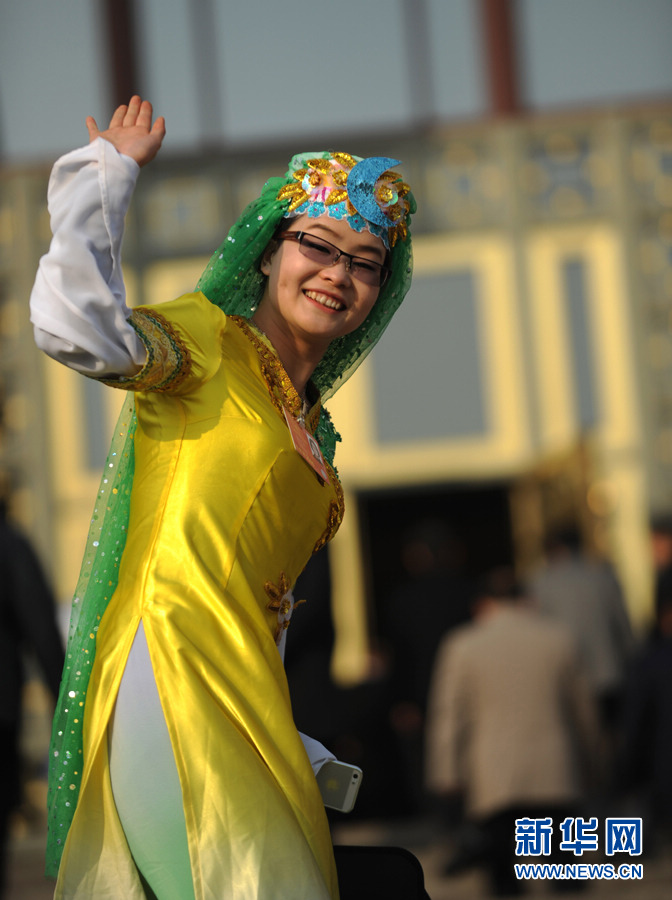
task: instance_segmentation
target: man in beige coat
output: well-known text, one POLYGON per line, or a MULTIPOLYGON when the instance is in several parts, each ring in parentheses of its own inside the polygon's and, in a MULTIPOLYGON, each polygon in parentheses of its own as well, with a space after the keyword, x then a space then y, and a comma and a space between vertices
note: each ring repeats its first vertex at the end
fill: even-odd
POLYGON ((585 776, 595 764, 599 741, 597 713, 570 634, 562 625, 547 620, 523 602, 507 573, 498 572, 486 579, 475 602, 474 621, 446 636, 437 655, 429 704, 427 773, 429 789, 440 795, 462 794, 468 819, 479 824, 488 840, 487 863, 496 895, 511 895, 521 892, 513 870, 515 818, 552 816, 554 824, 554 843, 559 843, 558 827, 565 815, 575 814, 586 785, 585 776))

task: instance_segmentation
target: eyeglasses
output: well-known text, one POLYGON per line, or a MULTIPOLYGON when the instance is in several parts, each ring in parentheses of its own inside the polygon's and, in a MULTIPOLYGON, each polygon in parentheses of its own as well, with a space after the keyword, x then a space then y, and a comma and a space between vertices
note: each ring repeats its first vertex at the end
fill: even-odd
POLYGON ((354 278, 368 285, 382 287, 391 273, 389 268, 372 260, 346 253, 327 241, 310 233, 300 231, 296 232, 289 231, 277 235, 276 240, 290 240, 298 243, 300 252, 309 259, 320 264, 324 267, 330 267, 336 264, 343 257, 346 268, 354 278))

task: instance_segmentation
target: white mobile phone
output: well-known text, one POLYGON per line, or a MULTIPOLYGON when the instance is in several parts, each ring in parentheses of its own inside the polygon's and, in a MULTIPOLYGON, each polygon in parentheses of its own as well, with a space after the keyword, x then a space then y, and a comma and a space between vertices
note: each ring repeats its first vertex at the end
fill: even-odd
POLYGON ((316 778, 325 806, 343 812, 349 812, 353 809, 357 795, 363 776, 363 772, 359 767, 339 761, 327 761, 318 771, 316 778))

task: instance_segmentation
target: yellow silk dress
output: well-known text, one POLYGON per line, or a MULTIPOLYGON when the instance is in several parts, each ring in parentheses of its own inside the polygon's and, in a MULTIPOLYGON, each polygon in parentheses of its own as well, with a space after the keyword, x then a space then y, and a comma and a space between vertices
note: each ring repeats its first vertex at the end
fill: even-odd
MULTIPOLYGON (((135 310, 132 322, 148 348, 149 360, 138 376, 114 384, 136 390, 135 470, 128 535, 116 588, 99 628, 84 720, 84 762, 79 800, 63 852, 55 897, 76 900, 95 898, 142 900, 145 896, 116 811, 110 783, 107 733, 122 675, 138 626, 142 622, 181 785, 195 900, 241 900, 245 898, 299 900, 338 896, 331 840, 324 808, 309 761, 293 721, 286 679, 277 644, 292 612, 286 595, 312 554, 333 536, 342 516, 342 493, 334 472, 325 485, 294 448, 282 409, 297 413, 301 403, 271 347, 244 320, 228 318, 199 292, 156 307, 135 310)), ((319 400, 307 416, 306 426, 313 431, 319 415, 319 400)))

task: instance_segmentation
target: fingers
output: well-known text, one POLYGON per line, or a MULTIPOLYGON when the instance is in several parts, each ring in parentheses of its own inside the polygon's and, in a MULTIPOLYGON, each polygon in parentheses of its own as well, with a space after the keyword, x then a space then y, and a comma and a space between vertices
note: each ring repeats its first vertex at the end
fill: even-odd
POLYGON ((88 131, 89 137, 89 141, 92 142, 98 137, 100 133, 97 124, 95 120, 91 115, 86 118, 86 126, 88 131))
POLYGON ((138 116, 143 104, 141 99, 138 95, 134 95, 129 102, 123 120, 123 125, 126 127, 131 127, 138 124, 138 116))
POLYGON ((143 101, 139 95, 134 95, 127 104, 120 105, 114 112, 108 128, 100 133, 93 117, 87 117, 86 122, 91 142, 100 136, 113 145, 119 152, 132 158, 142 167, 155 157, 161 146, 166 130, 164 117, 160 117, 152 124, 153 112, 152 104, 148 101, 143 101))
POLYGON ((147 129, 149 131, 152 127, 153 108, 151 103, 148 101, 142 101, 138 110, 136 122, 137 125, 147 129))
MULTIPOLYGON (((110 121, 109 128, 119 128, 117 127, 129 128, 137 126, 147 130, 147 132, 154 131, 157 127, 159 120, 152 127, 153 108, 151 102, 144 100, 138 95, 134 95, 127 104, 120 105, 115 111, 110 121)), ((165 131, 165 120, 162 125, 158 126, 158 132, 165 131)))
POLYGON ((128 108, 126 105, 120 105, 114 112, 112 116, 110 121, 109 128, 120 127, 123 125, 125 116, 128 108))
POLYGON ((151 129, 151 133, 157 137, 162 141, 165 136, 166 132, 165 118, 161 115, 155 122, 151 129))

